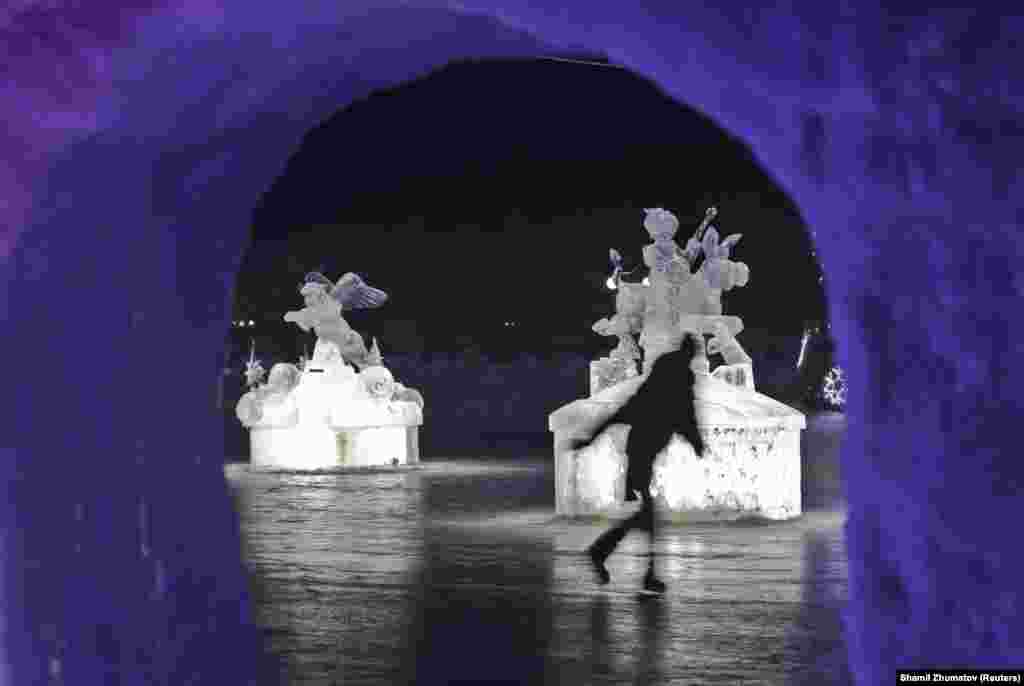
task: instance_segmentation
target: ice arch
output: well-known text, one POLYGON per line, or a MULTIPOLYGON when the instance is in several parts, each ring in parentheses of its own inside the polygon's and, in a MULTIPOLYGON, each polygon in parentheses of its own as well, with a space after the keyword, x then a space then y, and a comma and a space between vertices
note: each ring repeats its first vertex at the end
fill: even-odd
MULTIPOLYGON (((1004 446, 1017 436, 1020 321, 1010 315, 1023 287, 1012 260, 1019 256, 1020 121, 1023 98, 1005 76, 1020 23, 984 10, 917 11, 913 3, 804 3, 764 3, 765 10, 662 3, 659 7, 565 0, 546 9, 525 0, 471 0, 452 10, 438 3, 244 3, 228 0, 215 12, 198 0, 183 0, 143 21, 131 11, 97 10, 66 23, 61 9, 36 9, 30 0, 3 14, 9 101, 32 112, 6 111, 3 219, 11 226, 4 280, 8 398, 3 435, 3 595, 7 681, 38 684, 56 670, 82 683, 103 683, 110 665, 121 664, 123 683, 142 683, 148 673, 175 683, 251 683, 258 657, 238 554, 238 529, 215 459, 217 420, 198 399, 208 397, 228 312, 228 290, 246 238, 248 213, 302 134, 330 112, 377 86, 395 84, 456 57, 529 54, 570 46, 604 51, 743 137, 794 198, 819 236, 821 258, 831 277, 834 327, 854 383, 843 472, 850 504, 850 652, 860 684, 884 684, 897 664, 1007 664, 1024 662, 1024 621, 1020 608, 1024 553, 1002 525, 1017 520, 1023 461, 1004 446), (24 32, 60 38, 61 71, 24 32)), ((350 173, 339 159, 339 189, 350 173)))

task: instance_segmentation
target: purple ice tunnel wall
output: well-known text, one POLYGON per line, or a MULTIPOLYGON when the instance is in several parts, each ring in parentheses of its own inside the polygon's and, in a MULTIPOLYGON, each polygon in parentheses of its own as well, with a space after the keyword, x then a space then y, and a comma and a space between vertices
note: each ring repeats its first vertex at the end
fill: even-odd
MULTIPOLYGON (((853 674, 866 686, 890 682, 896 666, 1024 665, 1024 614, 1021 607, 1024 552, 1006 533, 1020 515, 1021 460, 1017 450, 1020 319, 1012 316, 1024 285, 1015 264, 1021 253, 1022 89, 1010 72, 1021 21, 981 9, 934 11, 907 3, 776 2, 725 9, 714 4, 479 1, 448 8, 421 3, 316 2, 155 5, 154 0, 75 9, 28 0, 0 12, 4 103, 0 179, 7 398, 3 434, 3 684, 39 684, 57 672, 74 683, 248 684, 256 680, 262 658, 239 554, 239 529, 220 469, 218 416, 196 399, 211 396, 229 316, 229 290, 248 235, 250 213, 305 132, 339 108, 379 87, 396 85, 456 58, 537 54, 570 47, 604 52, 743 139, 799 206, 819 238, 841 361, 853 379, 843 470, 848 501, 849 600, 847 634, 853 674)), ((339 159, 337 184, 356 173, 339 159)))

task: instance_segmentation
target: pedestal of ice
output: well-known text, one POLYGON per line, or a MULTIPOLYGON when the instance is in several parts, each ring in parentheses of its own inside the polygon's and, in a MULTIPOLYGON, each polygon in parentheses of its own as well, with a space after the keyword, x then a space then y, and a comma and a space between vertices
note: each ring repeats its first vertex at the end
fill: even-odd
POLYGON ((263 400, 259 420, 246 422, 250 431, 251 467, 259 469, 298 470, 318 470, 351 467, 393 466, 414 464, 419 461, 418 431, 422 421, 422 409, 417 403, 393 398, 375 398, 368 394, 358 375, 345 364, 323 367, 312 366, 303 372, 296 387, 275 402, 271 399, 263 400))
MULTIPOLYGON (((652 490, 662 514, 678 520, 733 519, 750 515, 783 520, 801 515, 801 482, 800 431, 807 427, 803 414, 769 397, 705 374, 697 374, 696 408, 708 454, 699 460, 687 442, 676 436, 656 459, 652 490)), ((556 512, 565 516, 615 516, 624 511, 626 461, 624 450, 628 427, 614 425, 588 448, 576 452, 568 447, 574 439, 587 438, 594 427, 617 410, 645 379, 639 377, 620 383, 589 398, 578 400, 557 410, 549 416, 549 428, 554 434, 556 493, 556 512)))

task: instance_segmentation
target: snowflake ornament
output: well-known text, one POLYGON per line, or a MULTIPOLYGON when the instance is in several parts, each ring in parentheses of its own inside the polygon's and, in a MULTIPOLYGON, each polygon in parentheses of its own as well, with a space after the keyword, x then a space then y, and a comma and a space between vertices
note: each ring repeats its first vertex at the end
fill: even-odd
POLYGON ((847 392, 847 386, 845 376, 842 370, 838 367, 832 367, 825 376, 822 390, 822 394, 825 400, 833 407, 841 410, 845 404, 847 392))

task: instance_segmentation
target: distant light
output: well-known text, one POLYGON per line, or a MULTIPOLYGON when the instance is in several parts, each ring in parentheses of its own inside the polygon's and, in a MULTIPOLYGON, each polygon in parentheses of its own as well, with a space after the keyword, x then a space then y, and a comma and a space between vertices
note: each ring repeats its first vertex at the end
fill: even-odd
POLYGON ((645 277, 642 282, 643 285, 646 286, 650 286, 650 281, 648 277, 645 277))
POLYGON ((249 320, 248 324, 250 327, 255 325, 254 321, 253 320, 249 320))
POLYGON ((606 286, 609 290, 613 290, 613 291, 617 289, 617 285, 612 277, 609 277, 606 282, 606 286))

